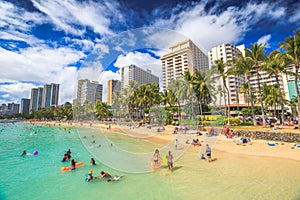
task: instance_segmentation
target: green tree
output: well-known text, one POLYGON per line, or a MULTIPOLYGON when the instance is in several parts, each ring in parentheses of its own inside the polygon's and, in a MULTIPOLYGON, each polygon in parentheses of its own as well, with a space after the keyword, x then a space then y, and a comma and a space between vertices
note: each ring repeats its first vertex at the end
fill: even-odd
MULTIPOLYGON (((238 54, 235 59, 234 58, 231 64, 231 68, 227 71, 228 74, 239 75, 245 75, 246 79, 247 79, 247 83, 250 83, 251 70, 253 69, 251 60, 247 57, 243 56, 242 54, 238 54)), ((256 125, 256 122, 254 108, 254 103, 252 93, 252 89, 250 84, 247 84, 248 88, 247 93, 248 91, 248 97, 246 98, 250 98, 251 108, 251 112, 252 116, 253 124, 256 125)))
POLYGON ((295 85, 298 101, 298 124, 300 127, 300 99, 298 83, 299 81, 299 71, 300 47, 300 30, 296 30, 295 32, 294 30, 294 35, 292 36, 287 37, 284 42, 280 43, 280 48, 282 48, 285 52, 285 54, 287 58, 290 62, 292 64, 294 64, 294 72, 292 72, 292 73, 295 78, 295 85))
POLYGON ((246 57, 252 62, 253 70, 254 71, 255 71, 257 78, 258 89, 258 93, 262 111, 261 116, 262 114, 263 122, 263 127, 267 126, 266 125, 264 108, 264 104, 262 96, 260 80, 260 75, 259 73, 262 69, 263 60, 265 56, 265 45, 256 43, 254 44, 250 44, 251 48, 251 49, 246 48, 245 51, 246 57))
POLYGON ((272 51, 267 57, 265 61, 265 65, 264 68, 268 73, 271 76, 275 76, 276 81, 278 88, 280 101, 281 111, 281 121, 285 121, 284 108, 284 102, 282 89, 280 86, 279 78, 281 74, 282 73, 286 73, 285 66, 286 68, 286 61, 285 57, 282 53, 277 51, 272 51))
POLYGON ((110 117, 112 116, 112 112, 109 109, 106 103, 104 102, 100 102, 102 101, 97 100, 94 108, 96 115, 98 119, 99 120, 103 119, 105 117, 110 117))
POLYGON ((198 103, 199 107, 199 112, 202 117, 203 114, 203 110, 205 104, 206 106, 213 101, 213 96, 211 92, 209 91, 213 91, 213 87, 212 86, 213 80, 211 79, 212 75, 212 70, 207 70, 209 71, 197 71, 193 74, 193 78, 192 82, 193 86, 193 89, 197 98, 198 103))
MULTIPOLYGON (((227 93, 227 102, 228 100, 227 107, 228 125, 230 125, 230 93, 226 83, 226 79, 228 74, 226 69, 227 65, 226 62, 225 64, 222 58, 215 61, 213 67, 212 65, 212 69, 217 73, 217 76, 214 78, 220 78, 222 79, 222 83, 227 93)), ((226 105, 226 99, 224 94, 224 101, 226 105)))

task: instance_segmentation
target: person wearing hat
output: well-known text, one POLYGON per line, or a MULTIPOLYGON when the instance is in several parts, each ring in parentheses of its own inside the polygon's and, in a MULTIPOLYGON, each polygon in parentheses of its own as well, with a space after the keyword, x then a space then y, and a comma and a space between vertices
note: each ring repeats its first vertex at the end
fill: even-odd
POLYGON ((86 181, 88 182, 92 180, 93 178, 93 172, 91 169, 88 173, 88 175, 86 181))

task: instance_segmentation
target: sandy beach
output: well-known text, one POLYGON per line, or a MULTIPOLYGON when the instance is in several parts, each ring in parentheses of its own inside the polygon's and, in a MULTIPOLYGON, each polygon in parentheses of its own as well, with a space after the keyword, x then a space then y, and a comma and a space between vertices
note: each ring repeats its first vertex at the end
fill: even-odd
MULTIPOLYGON (((273 146, 269 146, 265 140, 260 140, 253 138, 251 142, 245 145, 239 145, 233 141, 240 138, 228 139, 222 134, 218 139, 213 151, 220 152, 224 152, 232 154, 237 154, 253 156, 258 156, 278 158, 289 159, 300 161, 300 148, 294 147, 295 143, 281 143, 279 140, 277 145, 273 146)), ((169 143, 177 136, 173 134, 174 126, 164 126, 165 130, 161 132, 157 132, 156 128, 149 129, 145 127, 138 127, 130 128, 127 126, 119 126, 114 124, 92 123, 78 123, 58 122, 52 121, 50 122, 32 122, 32 123, 52 126, 71 127, 75 128, 84 127, 88 128, 90 127, 97 128, 108 131, 117 132, 129 135, 132 137, 140 138, 153 143, 163 144, 164 145, 169 143)), ((201 147, 191 145, 187 152, 199 153, 201 147)), ((206 139, 202 136, 194 136, 203 142, 206 139)))

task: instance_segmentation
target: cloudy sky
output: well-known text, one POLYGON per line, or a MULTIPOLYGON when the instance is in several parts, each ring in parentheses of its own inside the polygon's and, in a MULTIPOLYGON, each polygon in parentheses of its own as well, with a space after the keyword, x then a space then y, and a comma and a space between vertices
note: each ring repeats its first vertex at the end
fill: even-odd
POLYGON ((188 1, 170 0, 166 1, 154 0, 149 1, 137 0, 111 0, 107 1, 89 0, 1 0, 0 8, 0 103, 15 102, 19 103, 21 98, 30 98, 30 88, 41 86, 47 83, 60 83, 60 104, 72 100, 75 96, 75 89, 78 78, 89 78, 103 83, 105 88, 108 79, 120 79, 118 68, 132 63, 149 69, 160 77, 161 70, 159 57, 168 51, 169 46, 188 37, 206 53, 211 48, 219 44, 226 43, 237 45, 244 44, 249 47, 250 43, 266 43, 268 52, 277 48, 279 43, 292 34, 294 30, 299 29, 300 21, 300 12, 295 9, 300 8, 300 2, 295 0, 265 1, 242 1, 238 0, 228 1, 223 0, 213 1, 188 1))

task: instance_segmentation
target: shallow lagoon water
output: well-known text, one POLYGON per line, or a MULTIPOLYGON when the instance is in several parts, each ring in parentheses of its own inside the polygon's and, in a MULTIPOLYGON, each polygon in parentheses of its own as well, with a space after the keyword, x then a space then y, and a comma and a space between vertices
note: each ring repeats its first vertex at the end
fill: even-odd
MULTIPOLYGON (((175 169, 172 174, 164 167, 152 173, 134 174, 121 172, 107 167, 96 159, 97 166, 90 166, 89 161, 92 156, 83 145, 77 133, 73 128, 70 133, 59 127, 35 126, 24 124, 1 124, 0 130, 4 126, 4 130, 0 132, 0 176, 1 180, 0 191, 0 199, 25 199, 70 199, 74 200, 85 199, 177 199, 300 199, 300 175, 299 170, 300 162, 293 160, 239 155, 213 151, 213 156, 217 158, 216 162, 210 163, 200 160, 196 153, 188 152, 175 162, 175 169), (107 171, 113 175, 125 175, 120 181, 112 183, 100 179, 96 179, 90 182, 85 182, 85 174, 92 169, 97 176, 101 170, 107 171), (60 161, 65 151, 70 148, 73 156, 76 160, 85 162, 85 164, 73 171, 61 172, 60 167, 70 165, 60 161), (32 154, 35 149, 39 151, 38 156, 30 155, 20 157, 23 149, 32 154), (32 130, 25 130, 26 127, 36 130, 38 134, 34 134, 32 130)), ((152 149, 157 145, 114 133, 109 138, 114 144, 120 147, 138 151, 152 149)))

